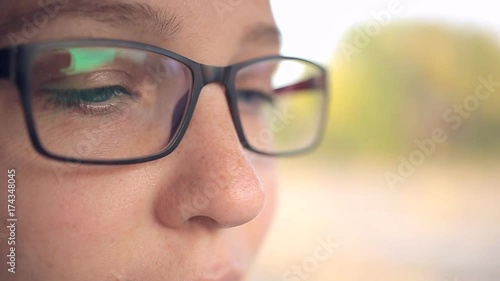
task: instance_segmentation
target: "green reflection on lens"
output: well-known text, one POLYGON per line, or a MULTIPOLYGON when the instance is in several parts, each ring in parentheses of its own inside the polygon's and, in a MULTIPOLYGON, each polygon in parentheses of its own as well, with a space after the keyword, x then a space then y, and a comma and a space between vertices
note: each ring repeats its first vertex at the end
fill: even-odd
POLYGON ((64 70, 65 74, 74 74, 79 73, 86 72, 114 60, 117 53, 116 49, 108 48, 110 49, 94 49, 76 48, 72 48, 67 51, 71 54, 71 66, 67 69, 64 70))

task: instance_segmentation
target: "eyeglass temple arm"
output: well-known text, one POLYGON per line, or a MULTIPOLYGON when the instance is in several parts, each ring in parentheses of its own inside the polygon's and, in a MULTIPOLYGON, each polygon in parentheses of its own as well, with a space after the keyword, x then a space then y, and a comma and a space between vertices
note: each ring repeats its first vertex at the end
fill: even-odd
POLYGON ((0 79, 4 79, 5 78, 9 79, 12 77, 13 73, 12 74, 13 58, 12 53, 10 49, 0 49, 0 79))
POLYGON ((273 94, 285 94, 288 92, 293 91, 306 90, 315 89, 323 87, 323 86, 325 82, 325 76, 326 75, 322 74, 321 75, 305 80, 301 82, 274 90, 273 94))

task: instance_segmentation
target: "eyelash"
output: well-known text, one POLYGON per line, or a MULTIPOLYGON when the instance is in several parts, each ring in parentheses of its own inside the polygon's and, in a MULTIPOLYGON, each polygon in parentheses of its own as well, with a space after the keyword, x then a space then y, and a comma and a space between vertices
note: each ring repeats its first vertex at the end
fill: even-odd
POLYGON ((276 102, 275 101, 273 97, 263 92, 256 90, 245 89, 243 90, 239 90, 238 93, 238 100, 240 100, 246 103, 251 104, 257 102, 259 102, 268 103, 272 105, 276 102))
MULTIPOLYGON (((110 86, 98 88, 88 89, 43 89, 42 92, 49 95, 47 99, 47 103, 52 105, 57 108, 70 109, 76 109, 81 111, 85 115, 93 116, 111 114, 115 112, 115 110, 119 110, 116 103, 112 103, 104 105, 95 105, 95 103, 100 103, 105 102, 115 97, 120 97, 124 96, 133 97, 132 93, 122 86, 114 85, 116 86, 110 86)), ((268 103, 273 105, 275 102, 273 97, 260 91, 247 89, 238 91, 238 100, 239 100, 248 106, 258 106, 263 103, 268 103)))
POLYGON ((81 110, 82 114, 91 116, 98 115, 103 115, 112 113, 118 109, 116 103, 112 103, 101 105, 96 105, 96 103, 101 103, 106 102, 115 97, 134 97, 134 95, 128 90, 122 86, 116 85, 90 89, 43 89, 42 92, 48 95, 46 103, 51 104, 57 108, 81 110))

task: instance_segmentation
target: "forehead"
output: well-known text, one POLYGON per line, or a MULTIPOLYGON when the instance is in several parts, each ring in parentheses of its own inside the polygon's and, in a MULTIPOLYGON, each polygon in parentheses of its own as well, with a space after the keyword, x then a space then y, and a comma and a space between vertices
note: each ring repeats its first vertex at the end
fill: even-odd
POLYGON ((34 16, 41 20, 44 12, 51 17, 68 12, 79 13, 97 12, 104 13, 105 11, 98 9, 104 7, 116 7, 116 10, 108 9, 108 13, 115 12, 118 14, 123 13, 133 13, 137 11, 132 8, 138 7, 151 11, 150 17, 162 17, 168 14, 190 19, 190 24, 196 25, 200 22, 230 22, 232 26, 237 25, 243 25, 248 21, 252 19, 256 21, 265 21, 269 22, 273 20, 270 10, 270 5, 268 0, 212 0, 208 1, 190 0, 183 1, 175 0, 20 0, 16 1, 6 0, 0 0, 0 25, 7 25, 24 16, 28 21, 34 16))
MULTIPOLYGON (((268 28, 261 28, 260 33, 269 37, 277 37, 278 33, 276 29, 268 0, 189 0, 185 1, 173 0, 21 0, 17 1, 5 0, 0 0, 0 33, 5 34, 11 31, 23 28, 28 29, 35 29, 51 23, 66 17, 67 21, 74 21, 82 17, 110 24, 114 24, 116 28, 124 29, 142 27, 147 31, 162 33, 176 32, 182 29, 193 36, 200 31, 206 36, 212 35, 216 37, 222 33, 237 35, 242 28, 247 33, 252 33, 250 29, 255 29, 255 25, 260 25, 268 28)), ((262 37, 258 32, 254 32, 248 36, 262 37)))

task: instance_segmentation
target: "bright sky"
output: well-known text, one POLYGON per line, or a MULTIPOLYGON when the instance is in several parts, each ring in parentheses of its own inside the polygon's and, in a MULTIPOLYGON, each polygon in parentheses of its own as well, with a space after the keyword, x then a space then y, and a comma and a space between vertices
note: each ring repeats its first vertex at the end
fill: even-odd
POLYGON ((392 15, 391 21, 411 19, 421 19, 427 21, 436 21, 456 24, 457 26, 470 25, 485 28, 500 36, 500 13, 495 0, 475 0, 471 1, 447 0, 346 0, 342 1, 334 0, 271 0, 277 21, 282 31, 284 41, 283 54, 299 56, 315 60, 322 63, 328 63, 332 54, 345 32, 354 25, 374 20, 373 14, 386 10, 391 3, 399 4, 400 10, 392 15))

